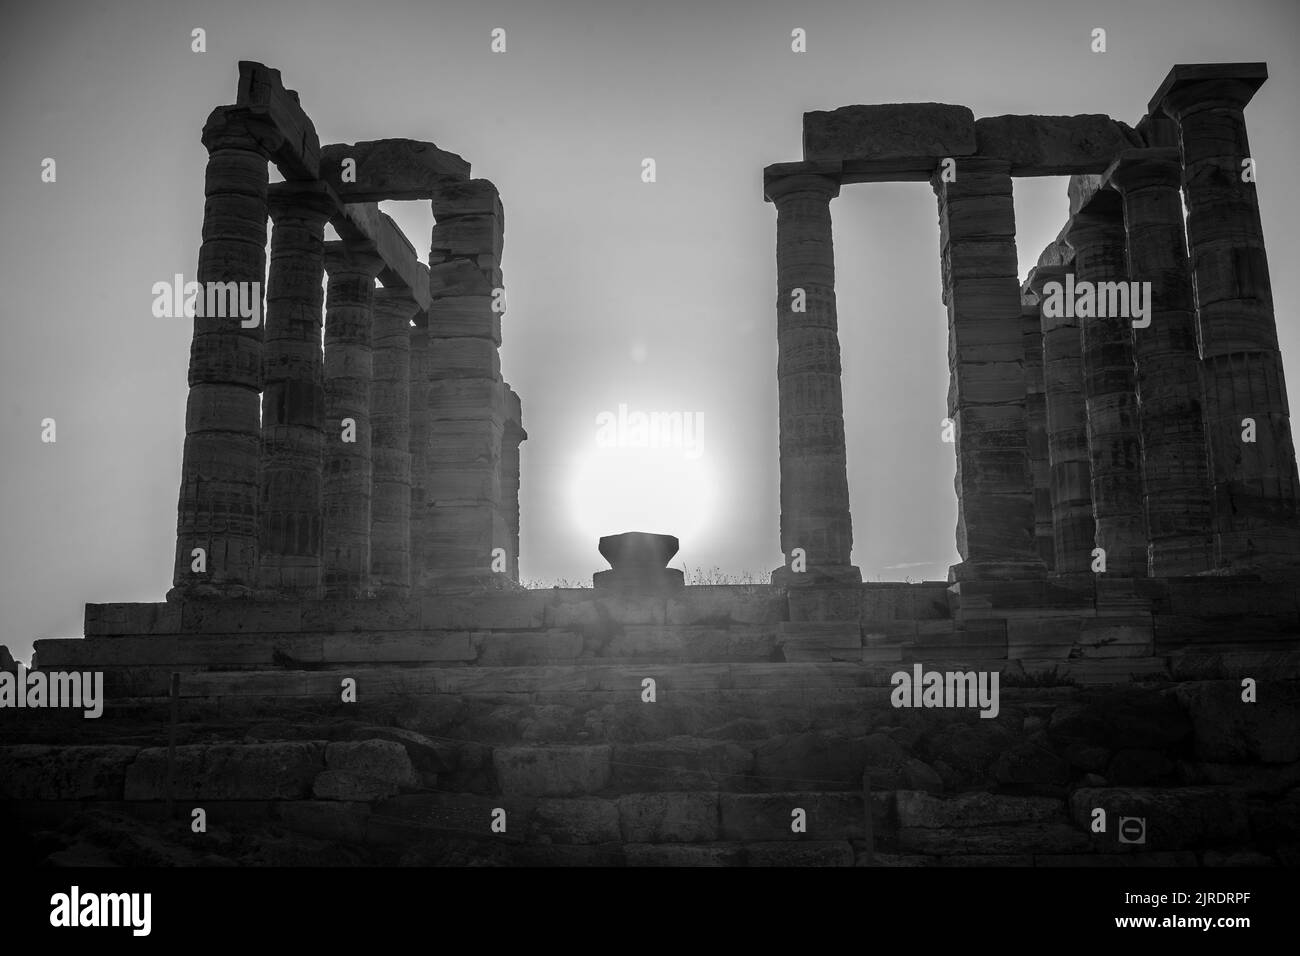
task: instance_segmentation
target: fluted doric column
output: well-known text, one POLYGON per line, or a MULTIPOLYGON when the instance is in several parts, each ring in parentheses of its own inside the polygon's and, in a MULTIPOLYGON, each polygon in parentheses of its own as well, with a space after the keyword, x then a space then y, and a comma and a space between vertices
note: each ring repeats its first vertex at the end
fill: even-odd
POLYGON ((424 541, 429 526, 425 517, 430 447, 429 371, 427 315, 421 313, 415 316, 416 325, 411 329, 409 367, 409 417, 410 488, 409 575, 412 587, 418 587, 423 579, 422 557, 426 552, 424 541))
POLYGON ((1054 535, 1052 523, 1050 461, 1047 433, 1046 400, 1043 361, 1043 337, 1041 327, 1040 308, 1033 296, 1025 296, 1022 291, 1022 332, 1024 344, 1024 364, 1026 395, 1027 450, 1033 489, 1036 552, 1048 569, 1053 569, 1055 560, 1054 535))
POLYGON ((410 365, 411 319, 420 308, 407 289, 398 288, 376 290, 373 299, 373 375, 370 392, 370 414, 372 430, 371 586, 377 596, 404 596, 410 592, 411 457, 410 450, 410 365))
POLYGON ((948 309, 950 375, 949 414, 955 423, 957 461, 955 482, 959 508, 956 545, 964 561, 950 570, 951 580, 1012 579, 1043 575, 1047 569, 1037 553, 1032 479, 1028 460, 1024 353, 1011 179, 1007 162, 982 159, 960 159, 955 182, 946 182, 939 172, 930 180, 938 198, 945 303, 948 309))
POLYGON ((1090 569, 1095 536, 1089 453, 1081 355, 1080 320, 1073 311, 1049 308, 1050 297, 1044 299, 1044 288, 1048 283, 1064 284, 1065 276, 1075 268, 1071 266, 1039 266, 1030 273, 1029 286, 1040 299, 1040 311, 1054 552, 1053 568, 1056 573, 1084 573, 1090 569))
POLYGON ((519 580, 520 507, 519 502, 520 478, 520 445, 528 436, 522 425, 522 411, 519 396, 507 386, 506 403, 506 418, 503 439, 501 469, 501 510, 505 521, 508 540, 508 572, 516 584, 519 580))
POLYGON ((328 275, 324 344, 325 406, 323 581, 326 598, 364 597, 370 589, 370 546, 372 462, 372 427, 370 419, 370 389, 372 378, 372 307, 375 278, 384 263, 369 243, 338 241, 325 243, 325 258, 328 275))
POLYGON ((264 384, 261 438, 260 562, 259 579, 263 587, 288 595, 315 598, 321 597, 323 425, 325 412, 322 350, 321 345, 325 224, 337 207, 322 185, 285 182, 269 187, 272 230, 263 367, 264 384))
MULTIPOLYGON (((1131 321, 1126 315, 1094 315, 1079 321, 1082 394, 1085 404, 1096 547, 1104 550, 1107 574, 1143 578, 1148 574, 1147 530, 1143 494, 1141 452, 1131 321)), ((1128 282, 1126 242, 1120 198, 1112 189, 1101 189, 1073 216, 1067 239, 1074 252, 1072 269, 1076 281, 1098 284, 1128 282)))
POLYGON ((505 412, 499 353, 504 295, 500 261, 504 239, 504 212, 495 186, 485 179, 447 185, 435 191, 431 203, 436 222, 431 234, 428 338, 426 357, 429 454, 424 475, 424 508, 414 519, 421 526, 414 584, 428 588, 475 586, 492 577, 497 548, 508 552, 509 542, 501 515, 501 459, 505 412))
POLYGON ((1198 573, 1214 567, 1211 532, 1212 501, 1193 295, 1184 239, 1178 157, 1172 150, 1156 148, 1124 151, 1108 171, 1109 183, 1122 194, 1130 281, 1150 284, 1148 326, 1132 328, 1142 448, 1144 497, 1149 539, 1149 566, 1152 577, 1198 573))
POLYGON ((861 582, 860 571, 851 565, 852 529, 848 492, 840 355, 834 285, 835 270, 830 201, 840 192, 837 178, 809 173, 796 173, 767 180, 765 198, 775 204, 777 213, 777 308, 781 547, 787 564, 774 575, 774 580, 798 583, 822 580, 861 582), (796 548, 804 553, 807 568, 802 574, 789 574, 796 548))
POLYGON ((1152 112, 1162 110, 1178 123, 1182 165, 1182 184, 1187 210, 1186 231, 1195 286, 1215 503, 1214 543, 1217 564, 1226 567, 1295 563, 1300 557, 1300 489, 1266 253, 1243 109, 1268 76, 1265 63, 1175 66, 1151 102, 1152 112))
POLYGON ((222 107, 211 112, 201 136, 209 155, 205 176, 205 206, 197 279, 206 291, 211 283, 227 283, 224 315, 205 315, 207 295, 201 296, 193 323, 182 474, 178 502, 177 545, 171 598, 194 593, 249 594, 257 585, 260 421, 259 412, 262 377, 262 284, 264 280, 267 221, 268 155, 278 147, 281 137, 263 116, 248 108, 222 107), (256 305, 257 325, 246 325, 237 311, 240 298, 256 305), (201 562, 193 553, 202 548, 201 562))

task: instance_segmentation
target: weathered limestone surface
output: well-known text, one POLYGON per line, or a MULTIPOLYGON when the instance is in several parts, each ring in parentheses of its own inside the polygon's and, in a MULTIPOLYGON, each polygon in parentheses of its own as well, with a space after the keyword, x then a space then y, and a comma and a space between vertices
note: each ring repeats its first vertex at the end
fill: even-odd
POLYGON ((495 548, 513 554, 506 516, 502 512, 507 388, 501 380, 499 353, 502 276, 499 263, 504 239, 504 215, 496 187, 485 179, 441 186, 431 198, 436 222, 431 236, 427 371, 428 443, 435 452, 426 460, 423 509, 414 519, 422 524, 414 585, 427 587, 490 575, 495 548), (486 294, 465 295, 467 282, 473 290, 489 289, 486 294))
POLYGON ((1243 164, 1251 157, 1243 109, 1268 76, 1263 63, 1176 65, 1152 100, 1152 109, 1176 119, 1180 132, 1183 189, 1187 208, 1186 232, 1196 291, 1196 306, 1205 376, 1206 421, 1213 471, 1215 516, 1214 539, 1218 564, 1225 566, 1294 563, 1300 558, 1300 521, 1296 520, 1300 490, 1282 365, 1278 346, 1270 277, 1254 181, 1245 181, 1243 164), (1248 418, 1255 422, 1255 442, 1242 441, 1243 421, 1248 418))
POLYGON ((834 285, 835 267, 829 203, 839 193, 839 182, 821 175, 794 175, 766 184, 766 198, 777 207, 777 300, 779 437, 780 455, 781 547, 788 568, 795 548, 806 553, 808 580, 826 572, 861 578, 850 565, 852 526, 849 511, 840 358, 834 285), (802 310, 796 309, 796 296, 802 296, 802 310))
POLYGON ((328 271, 325 329, 325 440, 323 582, 326 598, 363 597, 369 589, 372 480, 372 425, 370 417, 370 391, 372 376, 372 306, 375 278, 383 263, 372 246, 337 242, 326 243, 326 264, 328 271))
MULTIPOLYGON (((237 313, 226 317, 203 315, 200 307, 194 319, 189 372, 189 393, 178 512, 177 545, 173 582, 178 591, 189 592, 205 586, 221 593, 246 593, 257 584, 260 417, 263 325, 245 329, 237 313), (206 571, 193 572, 194 548, 205 549, 206 571)), ((205 182, 206 207, 196 280, 206 289, 208 283, 236 283, 246 289, 256 283, 260 320, 262 284, 265 276, 268 171, 267 160, 282 136, 255 111, 237 106, 214 109, 204 128, 203 141, 209 153, 205 182)))
POLYGON ((1108 172, 1109 180, 1122 195, 1127 236, 1128 276, 1133 282, 1150 282, 1150 326, 1132 329, 1140 415, 1150 574, 1157 576, 1193 573, 1214 568, 1211 534, 1212 502, 1192 283, 1185 250, 1178 157, 1167 150, 1143 149, 1123 152, 1108 172))
POLYGON ((857 160, 878 161, 883 165, 899 162, 903 168, 911 161, 924 160, 926 176, 933 171, 941 158, 967 156, 977 152, 975 121, 972 112, 964 106, 933 103, 846 106, 832 111, 806 111, 803 120, 803 155, 805 161, 840 161, 857 160))
POLYGON ((1022 297, 1028 304, 1022 303, 1022 329, 1024 345, 1024 368, 1026 391, 1027 450, 1032 481, 1035 522, 1034 536, 1037 553, 1049 570, 1054 567, 1055 553, 1051 503, 1050 461, 1048 445, 1041 322, 1039 309, 1031 295, 1026 297, 1022 289, 1022 297))
POLYGON ((371 585, 377 595, 402 596, 410 592, 411 458, 410 404, 411 320, 418 306, 404 289, 379 289, 373 294, 373 376, 370 387, 370 414, 372 430, 371 585))
POLYGON ((335 205, 322 186, 287 182, 270 188, 269 195, 273 224, 264 347, 261 452, 260 551, 259 580, 263 588, 310 598, 321 597, 323 425, 324 409, 323 359, 321 346, 325 225, 335 205))
MULTIPOLYGON (((1122 316, 1094 316, 1080 321, 1082 394, 1085 399, 1093 513, 1095 517, 1095 546, 1106 551, 1106 573, 1128 576, 1146 576, 1148 568, 1146 523, 1142 490, 1141 449, 1131 323, 1122 316)), ((1076 279, 1096 283, 1128 281, 1128 270, 1123 216, 1119 198, 1113 190, 1095 188, 1102 177, 1071 177, 1071 194, 1079 200, 1066 232, 1075 252, 1073 269, 1076 279), (1082 179, 1096 180, 1079 189, 1075 184, 1082 179)))
POLYGON ((964 562, 950 572, 962 578, 1041 575, 1045 569, 1035 550, 1033 488, 1028 459, 1023 342, 1011 182, 1007 163, 969 158, 960 163, 957 182, 945 182, 937 172, 931 182, 938 198, 945 302, 948 308, 950 380, 948 408, 955 425, 957 452, 956 486, 959 502, 957 545, 964 562))
POLYGON ((1086 410, 1082 378, 1080 320, 1072 315, 1051 316, 1044 287, 1050 282, 1062 287, 1070 267, 1038 267, 1030 273, 1029 286, 1040 299, 1051 509, 1054 538, 1053 570, 1064 573, 1076 573, 1089 571, 1094 545, 1094 525, 1086 410))
POLYGON ((348 144, 332 144, 321 148, 320 173, 344 202, 376 202, 388 200, 429 200, 436 190, 448 181, 461 181, 469 179, 470 165, 458 155, 438 149, 433 143, 396 138, 348 144), (355 161, 355 182, 342 180, 342 163, 346 158, 355 161))
POLYGON ((522 425, 522 411, 519 396, 511 389, 503 384, 505 391, 506 418, 503 437, 501 473, 501 494, 500 511, 505 523, 509 544, 508 550, 509 574, 515 582, 519 582, 519 542, 520 520, 519 494, 520 486, 520 445, 528 436, 522 425))
POLYGON ((1140 138, 1131 128, 1103 114, 1086 114, 1071 116, 1007 115, 981 118, 974 122, 979 156, 1007 161, 1013 176, 1053 176, 1104 172, 1118 150, 1142 145, 1140 138))

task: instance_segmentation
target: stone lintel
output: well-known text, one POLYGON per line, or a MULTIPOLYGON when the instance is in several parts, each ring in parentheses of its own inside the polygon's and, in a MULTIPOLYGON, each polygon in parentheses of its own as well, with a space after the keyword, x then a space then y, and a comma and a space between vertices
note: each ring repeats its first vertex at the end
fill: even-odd
POLYGON ((375 203, 350 203, 342 206, 342 215, 332 220, 333 227, 344 240, 367 240, 373 243, 385 264, 379 275, 381 281, 388 287, 401 286, 407 289, 422 311, 427 311, 430 304, 428 269, 418 258, 409 240, 389 217, 381 212, 375 203))
POLYGON ((980 156, 1002 159, 1010 163, 1012 176, 1066 175, 1102 172, 1119 149, 1142 145, 1139 135, 1126 125, 1103 114, 1083 114, 1074 116, 1006 115, 982 118, 974 122, 980 156))
POLYGON ((1177 123, 1166 116, 1147 114, 1139 122, 1135 128, 1143 143, 1148 147, 1179 147, 1179 132, 1177 123))
POLYGON ((1181 186, 1181 154, 1179 148, 1175 146, 1125 150, 1121 152, 1105 173, 1106 183, 1116 189, 1128 188, 1137 178, 1150 178, 1156 171, 1172 186, 1181 186))
POLYGON ((387 200, 430 200, 440 186, 450 181, 466 181, 470 174, 470 164, 458 155, 440 149, 433 143, 396 138, 349 144, 331 144, 320 149, 320 174, 345 202, 377 202, 387 200), (355 160, 355 182, 344 182, 341 177, 342 161, 348 158, 355 160))
POLYGON ((929 156, 931 170, 945 157, 969 156, 977 151, 974 114, 965 106, 935 103, 847 105, 831 111, 807 111, 803 117, 803 155, 805 160, 913 160, 929 156))
POLYGON ((764 168, 764 200, 770 202, 783 191, 782 183, 801 176, 820 176, 840 183, 842 176, 843 164, 837 161, 818 161, 814 162, 793 162, 773 164, 764 168))
POLYGON ((1240 83, 1252 93, 1258 90, 1268 78, 1267 64, 1262 62, 1236 62, 1211 64, 1176 64, 1170 71, 1148 104, 1148 112, 1154 116, 1166 116, 1164 105, 1167 97, 1198 83, 1224 81, 1240 83))
POLYGON ((863 159, 845 160, 840 182, 847 184, 889 182, 929 182, 935 173, 940 161, 932 156, 919 156, 884 159, 869 160, 863 159))
MULTIPOLYGON (((278 71, 253 61, 241 61, 237 107, 219 107, 218 110, 244 109, 263 118, 275 128, 282 140, 269 154, 287 180, 314 181, 320 178, 320 144, 311 120, 302 109, 295 92, 284 88, 278 71)), ((375 204, 345 203, 334 189, 325 183, 326 190, 340 212, 330 221, 343 239, 365 239, 374 243, 385 262, 380 278, 388 285, 401 285, 409 288, 422 309, 427 309, 429 301, 427 268, 419 260, 414 248, 389 217, 379 212, 375 204)))
POLYGON ((300 106, 297 93, 284 88, 279 71, 254 61, 239 61, 239 79, 236 106, 263 109, 284 137, 284 141, 272 157, 286 179, 313 180, 319 178, 320 164, 320 142, 313 123, 300 106))

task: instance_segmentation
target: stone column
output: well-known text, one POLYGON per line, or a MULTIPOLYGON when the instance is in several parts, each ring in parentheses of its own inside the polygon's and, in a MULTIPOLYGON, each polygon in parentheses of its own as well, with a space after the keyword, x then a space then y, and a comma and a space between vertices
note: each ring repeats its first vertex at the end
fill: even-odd
POLYGON ((1148 327, 1132 328, 1143 464, 1143 480, 1149 542, 1149 564, 1151 576, 1194 574, 1214 567, 1211 532, 1212 500, 1192 287, 1184 237, 1177 154, 1167 149, 1125 150, 1107 172, 1110 184, 1122 194, 1127 243, 1128 274, 1132 283, 1150 283, 1148 327))
POLYGON ((406 288, 376 289, 373 298, 373 374, 370 391, 370 415, 372 431, 371 570, 371 588, 377 596, 405 596, 410 592, 411 457, 410 448, 410 365, 411 319, 420 307, 406 288))
POLYGON ((1054 549, 1053 568, 1056 573, 1085 573, 1090 570, 1095 534, 1085 399, 1083 392, 1080 321, 1070 310, 1054 308, 1062 299, 1045 296, 1045 287, 1053 283, 1062 291, 1066 277, 1075 267, 1064 266, 1039 266, 1030 272, 1029 286, 1040 302, 1051 504, 1054 549))
POLYGON ((948 308, 950 373, 949 416, 955 421, 958 505, 957 548, 964 561, 949 571, 953 581, 1013 579, 1044 575, 1046 569, 1036 550, 1033 488, 1027 449, 1026 390, 1014 212, 1009 164, 996 160, 960 159, 955 182, 943 182, 938 173, 930 180, 938 197, 944 296, 948 308))
POLYGON ((777 310, 780 477, 780 537, 786 565, 773 574, 774 583, 861 582, 860 570, 851 565, 852 529, 848 492, 840 355, 834 282, 835 270, 830 202, 840 191, 837 177, 798 172, 766 180, 765 198, 777 207, 777 310), (806 557, 806 571, 791 574, 792 553, 800 548, 806 557))
MULTIPOLYGON (((1079 321, 1083 395, 1086 406, 1093 514, 1095 518, 1095 546, 1105 551, 1107 574, 1143 578, 1148 574, 1146 515, 1143 497, 1142 460, 1131 322, 1126 316, 1092 316, 1079 321)), ((1069 221, 1068 240, 1075 252, 1072 269, 1076 281, 1105 283, 1128 282, 1126 242, 1120 198, 1112 189, 1101 189, 1069 221)))
POLYGON ((370 389, 372 378, 372 307, 375 278, 384 264, 370 243, 338 241, 325 243, 325 259, 328 272, 324 346, 324 368, 325 372, 323 581, 326 598, 365 597, 370 588, 370 545, 372 477, 372 426, 370 418, 370 389))
POLYGON ((269 196, 273 224, 264 353, 261 443, 260 558, 259 577, 262 587, 288 596, 321 597, 323 424, 325 412, 321 339, 322 330, 324 226, 337 207, 322 185, 285 182, 270 187, 269 196))
POLYGON ((509 542, 508 553, 510 576, 516 582, 520 581, 518 565, 520 524, 519 490, 520 486, 520 445, 528 436, 522 425, 521 403, 517 394, 506 386, 506 419, 503 437, 501 487, 502 500, 501 507, 509 542))
POLYGON ((1206 414, 1214 482, 1216 560, 1223 568, 1294 563, 1300 556, 1300 522, 1297 507, 1300 492, 1282 363, 1279 351, 1269 271, 1254 181, 1245 181, 1243 164, 1251 158, 1243 109, 1268 76, 1264 63, 1175 66, 1151 103, 1153 112, 1159 107, 1179 123, 1183 188, 1187 211, 1186 229, 1196 293, 1196 306, 1205 379, 1206 414), (1248 418, 1254 422, 1254 442, 1244 441, 1248 418))
POLYGON ((429 454, 429 386, 427 313, 418 313, 415 317, 416 326, 411 329, 410 347, 409 442, 411 483, 410 490, 410 523, 409 540, 410 581, 413 587, 425 578, 422 557, 426 552, 424 537, 427 530, 426 502, 429 454))
POLYGON ((430 296, 427 362, 430 454, 426 464, 425 497, 418 585, 431 588, 480 584, 491 575, 494 549, 510 549, 499 513, 501 498, 501 459, 505 412, 499 353, 504 296, 500 260, 504 237, 504 215, 495 185, 485 180, 472 180, 439 188, 431 199, 435 218, 430 253, 430 296))
POLYGON ((222 107, 211 112, 201 136, 209 155, 205 176, 205 207, 197 274, 198 283, 236 283, 256 303, 258 324, 245 329, 237 310, 227 310, 227 317, 205 315, 202 301, 196 311, 190 355, 184 450, 178 505, 177 543, 171 599, 194 594, 250 595, 257 583, 260 410, 263 329, 261 322, 267 224, 268 155, 279 146, 280 136, 264 117, 247 108, 222 107), (203 549, 205 570, 195 572, 193 549, 203 549))
POLYGON ((1027 446, 1031 474, 1035 519, 1035 541, 1037 553, 1049 570, 1054 567, 1055 553, 1051 503, 1050 460, 1047 434, 1046 401, 1043 362, 1043 338, 1039 307, 1033 296, 1026 297, 1022 288, 1022 327, 1026 392, 1027 446))

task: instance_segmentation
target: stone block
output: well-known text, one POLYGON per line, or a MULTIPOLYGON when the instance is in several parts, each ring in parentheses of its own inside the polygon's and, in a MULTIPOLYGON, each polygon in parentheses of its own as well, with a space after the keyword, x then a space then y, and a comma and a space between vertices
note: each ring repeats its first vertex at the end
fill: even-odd
POLYGON ((565 799, 550 798, 537 800, 527 818, 526 832, 530 838, 546 836, 555 844, 568 845, 586 845, 617 842, 620 838, 620 822, 621 808, 610 801, 596 798, 577 798, 565 799))
POLYGON ((580 634, 566 630, 553 629, 540 633, 479 633, 474 636, 474 647, 477 652, 477 663, 481 666, 516 666, 570 662, 576 660, 583 651, 583 640, 580 634))
POLYGON ((754 774, 760 779, 765 790, 860 790, 863 771, 867 763, 869 750, 865 739, 848 737, 835 731, 778 735, 761 743, 754 752, 754 774))
POLYGON ((791 621, 780 624, 780 641, 785 660, 794 662, 835 661, 856 661, 861 659, 862 643, 861 627, 856 621, 838 622, 799 622, 791 621))
POLYGON ((729 840, 756 841, 841 840, 865 838, 865 807, 862 791, 837 793, 815 792, 791 792, 756 794, 719 794, 718 801, 722 838, 729 840), (796 809, 803 809, 807 829, 805 834, 792 831, 796 809))
POLYGON ((942 855, 1009 855, 1046 853, 1057 854, 1086 851, 1089 841, 1083 833, 1063 823, 1034 822, 1021 824, 972 827, 922 828, 900 827, 898 837, 899 847, 908 852, 942 855))
POLYGON ((846 106, 832 111, 813 111, 805 113, 803 119, 803 156, 805 161, 900 160, 928 159, 931 168, 937 167, 940 158, 966 156, 975 153, 977 146, 975 122, 972 112, 967 107, 935 103, 846 106))
POLYGON ((939 829, 1053 822, 1065 822, 1066 806, 1063 800, 1049 798, 972 793, 943 798, 920 792, 900 790, 895 793, 895 806, 899 827, 939 829))
POLYGON ((252 633, 292 633, 301 629, 303 609, 309 602, 286 602, 266 603, 243 600, 222 601, 185 601, 182 610, 182 630, 186 633, 218 633, 229 634, 252 633))
POLYGON ((619 798, 617 804, 622 840, 628 843, 687 843, 718 840, 718 795, 708 792, 665 792, 661 793, 638 793, 619 798))
POLYGON ((0 747, 0 799, 49 801, 60 800, 122 800, 127 770, 140 751, 138 747, 118 746, 66 746, 18 745, 0 747))
MULTIPOLYGON (((240 745, 234 744, 184 745, 175 748, 175 797, 181 800, 200 799, 262 800, 301 799, 309 796, 314 779, 324 767, 324 743, 316 741, 240 745)), ((167 747, 143 749, 128 769, 125 784, 125 800, 161 800, 167 797, 167 747)))
POLYGON ((1131 128, 1102 114, 1084 114, 1073 116, 1008 115, 982 118, 974 122, 980 156, 1008 161, 1011 165, 1011 174, 1017 176, 1059 176, 1085 173, 1102 174, 1120 151, 1142 145, 1140 138, 1131 128))
MULTIPOLYGON (((325 749, 326 772, 334 774, 344 775, 374 790, 376 795, 357 799, 376 799, 396 794, 401 787, 413 786, 416 782, 415 772, 406 748, 402 743, 392 740, 373 739, 360 741, 330 742, 325 749)), ((319 796, 320 784, 319 778, 315 784, 319 796)))
POLYGON ((529 796, 561 796, 596 793, 609 784, 612 747, 605 745, 591 746, 557 746, 509 748, 498 748, 493 751, 493 763, 502 793, 529 796))
POLYGON ((396 138, 345 144, 332 144, 322 147, 320 153, 320 176, 345 203, 431 199, 439 187, 450 181, 463 181, 469 178, 470 164, 457 155, 440 149, 432 143, 396 138), (344 181, 341 176, 343 160, 350 158, 355 162, 355 182, 344 181))
POLYGON ((613 755, 613 785, 621 791, 660 791, 730 789, 736 787, 743 776, 748 773, 753 763, 753 754, 748 748, 726 741, 680 736, 658 741, 650 741, 616 746, 613 755))
POLYGON ((85 604, 84 636, 121 636, 168 634, 180 634, 182 629, 182 605, 178 603, 119 603, 115 604, 85 604))
POLYGON ((1300 691, 1294 684, 1279 682, 1260 682, 1256 688, 1256 703, 1242 702, 1243 689, 1239 681, 1199 681, 1180 685, 1175 692, 1178 701, 1191 718, 1196 756, 1202 761, 1228 763, 1262 762, 1267 763, 1290 763, 1300 759, 1300 691))

